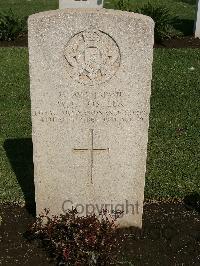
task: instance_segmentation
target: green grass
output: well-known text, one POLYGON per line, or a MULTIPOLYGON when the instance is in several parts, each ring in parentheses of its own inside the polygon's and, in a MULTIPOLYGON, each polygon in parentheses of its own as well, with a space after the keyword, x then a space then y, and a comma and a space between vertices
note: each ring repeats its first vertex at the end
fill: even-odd
MULTIPOLYGON (((194 31, 194 23, 196 16, 197 9, 196 6, 196 0, 167 0, 169 1, 163 0, 126 0, 124 1, 129 1, 130 5, 128 5, 130 10, 134 12, 138 12, 138 8, 139 8, 150 2, 154 8, 158 7, 166 7, 169 11, 169 16, 173 20, 169 23, 171 24, 169 28, 168 27, 168 31, 167 35, 172 37, 174 36, 178 37, 183 36, 193 35, 194 31)), ((158 11, 153 14, 153 19, 155 19, 156 27, 158 29, 160 28, 160 34, 162 31, 160 27, 159 26, 161 21, 164 22, 164 17, 159 18, 155 15, 158 11)), ((114 0, 106 2, 105 1, 105 6, 109 8, 111 8, 115 7, 114 2, 120 0, 114 0)), ((150 15, 149 12, 145 11, 144 15, 150 15)), ((156 37, 156 41, 160 41, 157 35, 156 37)), ((163 8, 162 9, 159 10, 163 10, 163 8)), ((163 30, 163 25, 162 28, 163 30)))
MULTIPOLYGON (((57 9, 58 7, 59 0, 5 0, 1 0, 0 3, 0 11, 5 11, 9 9, 10 8, 12 8, 14 12, 21 16, 26 16, 39 12, 46 10, 57 9)), ((163 4, 167 6, 169 8, 173 15, 176 15, 183 19, 192 20, 194 20, 196 15, 196 0, 149 0, 150 3, 155 3, 155 5, 163 4)), ((132 4, 133 7, 140 6, 147 2, 149 1, 148 0, 130 0, 132 4)), ((103 1, 105 2, 104 6, 107 8, 113 8, 113 0, 107 0, 103 1)))
MULTIPOLYGON (((6 140, 11 139, 18 139, 28 137, 30 137, 31 133, 30 111, 29 88, 28 65, 28 56, 27 49, 7 49, 1 48, 0 51, 0 112, 0 181, 0 201, 15 201, 23 199, 23 194, 16 177, 5 149, 6 140)), ((23 167, 24 161, 19 162, 20 158, 15 157, 12 161, 16 164, 18 161, 22 168, 22 172, 24 171, 23 167)), ((15 155, 15 144, 9 148, 15 155)))
MULTIPOLYGON (((200 49, 157 49, 154 53, 153 77, 148 154, 148 161, 146 179, 146 197, 150 198, 169 197, 181 198, 195 191, 200 193, 200 135, 199 131, 200 125, 199 115, 200 103, 200 49)), ((31 133, 29 87, 28 68, 28 54, 27 49, 17 48, 0 48, 0 93, 1 97, 0 108, 0 167, 1 171, 0 176, 0 201, 22 201, 26 198, 31 197, 31 161, 32 153, 30 141, 31 133), (20 185, 23 185, 23 193, 20 186, 20 185)))
MULTIPOLYGON (((177 16, 181 18, 181 19, 194 20, 196 16, 196 0, 151 0, 130 0, 131 6, 134 8, 139 7, 149 2, 157 6, 160 5, 165 5, 170 11, 173 16, 177 16)), ((104 0, 105 4, 105 7, 109 8, 113 8, 114 6, 114 0, 104 0)))
POLYGON ((30 15, 36 13, 44 11, 53 9, 57 9, 58 7, 59 0, 0 0, 0 11, 7 11, 11 8, 15 13, 21 17, 25 17, 30 15))
POLYGON ((164 49, 160 50, 156 50, 154 56, 154 67, 153 84, 151 104, 150 129, 149 134, 149 148, 146 187, 146 197, 182 197, 191 192, 196 191, 200 191, 200 167, 199 163, 200 159, 200 135, 199 131, 200 125, 199 115, 200 101, 200 92, 199 88, 200 84, 200 49, 181 49, 177 50, 173 49, 164 49))
MULTIPOLYGON (((180 21, 177 23, 173 23, 171 31, 172 36, 192 35, 194 31, 194 22, 196 15, 196 0, 167 0, 169 1, 163 0, 130 0, 130 2, 132 7, 132 11, 136 11, 138 7, 140 7, 148 2, 149 2, 156 6, 164 5, 168 8, 172 17, 178 17, 180 21)), ((6 12, 11 8, 15 14, 16 14, 20 17, 26 17, 34 13, 40 12, 46 10, 57 9, 58 7, 59 0, 0 0, 0 11, 6 12)), ((105 8, 114 8, 114 2, 118 0, 105 0, 104 5, 105 8)))

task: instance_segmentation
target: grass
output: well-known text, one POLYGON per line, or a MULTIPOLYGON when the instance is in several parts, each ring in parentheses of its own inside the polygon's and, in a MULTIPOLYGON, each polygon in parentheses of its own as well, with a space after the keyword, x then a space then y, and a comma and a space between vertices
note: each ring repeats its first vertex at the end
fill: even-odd
MULTIPOLYGON (((1 48, 0 51, 0 102, 0 167, 0 201, 16 201, 23 200, 24 196, 13 168, 13 164, 9 161, 11 160, 17 168, 21 168, 21 173, 24 173, 24 169, 26 169, 26 160, 20 160, 19 155, 14 158, 8 158, 6 149, 5 148, 6 142, 10 139, 18 139, 30 137, 31 133, 30 111, 29 88, 28 65, 28 56, 27 49, 19 48, 21 49, 7 49, 1 48)), ((16 146, 11 144, 9 149, 15 157, 16 151, 16 146)))
POLYGON ((11 8, 17 15, 21 17, 25 17, 30 15, 36 13, 48 10, 57 9, 58 7, 59 0, 0 0, 0 11, 7 11, 11 8))
MULTIPOLYGON (((169 9, 169 18, 171 15, 171 20, 168 25, 167 30, 164 30, 163 26, 160 27, 159 25, 163 25, 159 22, 164 22, 164 17, 159 15, 155 15, 158 11, 154 13, 153 17, 156 23, 155 38, 156 42, 160 42, 161 39, 169 37, 175 37, 188 36, 193 35, 194 31, 194 22, 196 15, 196 0, 141 0, 124 0, 126 1, 130 1, 131 7, 132 12, 138 12, 138 9, 149 2, 153 4, 154 7, 159 7, 157 6, 163 5, 169 9), (164 31, 166 33, 163 35, 164 31)), ((31 14, 47 10, 57 9, 59 4, 59 0, 0 0, 0 11, 5 12, 12 8, 13 13, 22 18, 23 17, 27 18, 31 14)), ((105 0, 104 5, 105 8, 116 8, 115 3, 117 1, 122 1, 120 0, 105 0)), ((149 12, 143 11, 144 13, 149 15, 149 12)), ((25 31, 26 33, 26 26, 25 31)))
MULTIPOLYGON (((134 10, 137 7, 139 7, 149 2, 157 6, 158 5, 165 5, 170 11, 173 16, 177 16, 181 18, 181 19, 194 20, 196 16, 196 0, 151 0, 130 0, 130 3, 134 10)), ((113 8, 114 6, 114 0, 104 0, 106 9, 107 8, 113 8)))
MULTIPOLYGON (((196 0, 167 0, 169 1, 163 0, 130 0, 131 5, 133 11, 136 11, 138 7, 140 7, 148 2, 152 3, 156 6, 162 5, 166 6, 169 10, 172 17, 178 17, 180 23, 173 23, 172 35, 177 36, 188 35, 192 35, 194 31, 194 22, 196 15, 196 0)), ((40 12, 45 10, 58 9, 59 0, 0 0, 0 11, 6 12, 11 8, 15 14, 16 14, 20 17, 26 17, 34 13, 40 12)), ((114 2, 118 0, 104 0, 104 8, 114 8, 114 2)))
POLYGON ((200 159, 200 136, 199 132, 200 124, 199 116, 200 100, 200 93, 199 89, 200 81, 200 49, 160 49, 155 51, 154 57, 153 80, 149 137, 149 145, 148 162, 146 184, 146 197, 183 197, 191 192, 200 192, 200 167, 199 163, 200 159))
MULTIPOLYGON (((197 9, 196 6, 196 0, 167 0, 169 1, 163 0, 127 0, 125 1, 129 1, 130 5, 129 6, 130 10, 134 12, 138 12, 137 10, 149 2, 151 3, 153 7, 157 7, 162 6, 166 7, 169 11, 169 15, 170 15, 172 20, 170 29, 168 29, 168 35, 177 37, 184 36, 193 35, 194 31, 194 23, 196 16, 197 9)), ((117 0, 114 0, 110 1, 106 1, 105 7, 112 8, 114 7, 114 1, 119 1, 117 0)), ((152 18, 155 18, 156 25, 158 25, 158 17, 156 17, 154 12, 154 17, 152 18)), ((160 21, 164 22, 162 17, 160 21)), ((149 15, 149 11, 148 13, 143 13, 149 15)), ((162 30, 159 31, 162 32, 162 30)))
MULTIPOLYGON (((26 16, 39 12, 46 10, 57 9, 58 7, 58 0, 1 0, 0 3, 0 11, 5 11, 9 9, 10 8, 12 8, 14 12, 20 16, 26 16)), ((155 5, 163 4, 166 5, 174 16, 178 16, 182 19, 189 20, 194 20, 196 15, 196 0, 171 0, 165 1, 167 0, 130 0, 131 3, 133 7, 140 6, 148 2, 155 3, 155 5)), ((112 0, 104 0, 104 4, 105 8, 113 8, 114 4, 113 6, 114 1, 112 0)))
MULTIPOLYGON (((155 199, 161 197, 165 198, 170 197, 181 198, 193 192, 200 192, 200 167, 199 163, 200 159, 200 136, 199 132, 200 124, 199 116, 200 102, 200 93, 199 89, 200 83, 200 49, 157 49, 154 53, 153 75, 151 107, 147 170, 146 179, 146 197, 155 199)), ((22 201, 29 199, 33 194, 33 187, 31 134, 30 106, 29 91, 28 64, 28 53, 26 48, 0 48, 0 93, 1 97, 0 108, 0 167, 1 171, 0 180, 0 201, 22 201)))

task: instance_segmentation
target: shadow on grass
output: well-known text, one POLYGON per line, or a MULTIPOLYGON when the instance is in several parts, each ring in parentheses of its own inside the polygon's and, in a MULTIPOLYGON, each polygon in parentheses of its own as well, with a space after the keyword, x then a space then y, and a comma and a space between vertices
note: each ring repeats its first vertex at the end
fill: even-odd
POLYGON ((194 210, 198 212, 199 214, 200 212, 200 194, 199 194, 195 192, 191 194, 186 196, 184 199, 184 203, 187 209, 192 210, 194 210))
POLYGON ((7 139, 4 143, 4 148, 6 152, 7 156, 16 175, 18 182, 22 189, 24 196, 26 204, 26 208, 28 212, 35 216, 36 212, 35 203, 35 193, 34 184, 33 163, 33 155, 32 142, 31 138, 24 138, 20 139, 7 139))
POLYGON ((191 5, 196 5, 197 1, 198 0, 176 0, 176 2, 180 2, 185 3, 191 5))
POLYGON ((180 18, 176 19, 174 23, 172 25, 174 28, 182 33, 183 33, 184 36, 193 35, 194 31, 194 20, 184 19, 178 19, 180 18))

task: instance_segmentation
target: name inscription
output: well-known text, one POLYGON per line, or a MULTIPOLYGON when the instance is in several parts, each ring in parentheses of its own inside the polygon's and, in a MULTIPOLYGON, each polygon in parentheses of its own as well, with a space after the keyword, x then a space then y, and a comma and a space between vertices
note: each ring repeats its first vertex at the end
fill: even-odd
POLYGON ((136 110, 130 103, 127 108, 129 96, 124 94, 126 92, 118 91, 114 91, 110 92, 106 91, 101 92, 87 91, 75 91, 70 94, 65 92, 59 92, 56 104, 56 108, 48 110, 34 110, 32 114, 33 117, 37 117, 41 122, 48 123, 62 123, 71 121, 84 122, 93 122, 91 123, 100 122, 131 122, 137 120, 143 120, 147 115, 145 111, 141 110, 136 110))

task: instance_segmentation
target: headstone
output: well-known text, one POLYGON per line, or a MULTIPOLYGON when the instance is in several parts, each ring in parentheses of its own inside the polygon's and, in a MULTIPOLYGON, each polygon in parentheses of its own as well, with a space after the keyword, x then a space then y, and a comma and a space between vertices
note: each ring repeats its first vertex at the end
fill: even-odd
POLYGON ((147 149, 152 71, 154 23, 151 18, 138 14, 126 12, 109 10, 75 9, 66 9, 35 14, 29 17, 29 46, 30 66, 32 129, 37 214, 41 213, 45 208, 49 208, 52 214, 59 214, 73 208, 77 209, 80 216, 95 212, 97 214, 103 209, 108 211, 110 215, 116 215, 116 212, 122 212, 119 221, 119 226, 142 226, 142 220, 145 176, 147 149))
POLYGON ((200 38, 200 1, 198 1, 197 14, 196 24, 195 31, 195 36, 196 38, 200 38))
POLYGON ((59 0, 59 7, 60 9, 69 8, 102 8, 103 6, 103 0, 59 0))

